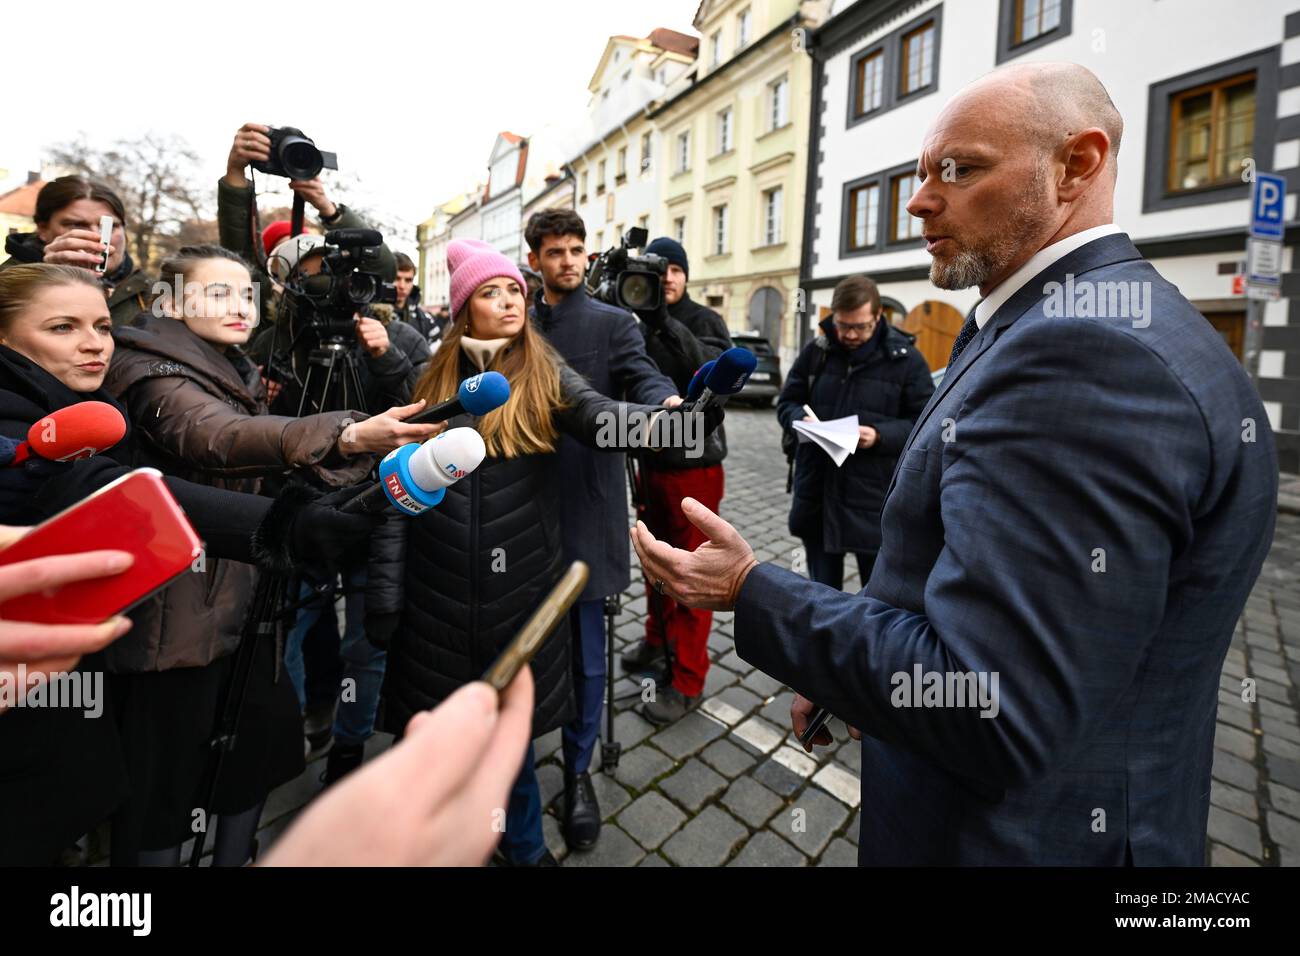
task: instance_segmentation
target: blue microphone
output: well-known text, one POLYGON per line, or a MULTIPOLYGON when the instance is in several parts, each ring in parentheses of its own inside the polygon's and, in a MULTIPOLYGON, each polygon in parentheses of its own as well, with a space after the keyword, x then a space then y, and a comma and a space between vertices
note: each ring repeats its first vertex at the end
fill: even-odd
POLYGON ((716 363, 716 359, 711 359, 704 364, 697 371, 693 377, 688 388, 686 397, 687 401, 694 401, 699 398, 700 393, 704 386, 705 381, 708 375, 716 363))
POLYGON ((690 403, 690 411, 703 411, 723 397, 735 394, 741 390, 756 367, 757 359, 753 353, 743 348, 735 347, 722 353, 715 361, 704 377, 697 399, 690 403))
POLYGON ((464 413, 481 416, 505 404, 510 396, 510 385, 505 376, 495 370, 472 376, 461 383, 456 397, 437 404, 407 419, 407 424, 430 424, 442 422, 464 413))

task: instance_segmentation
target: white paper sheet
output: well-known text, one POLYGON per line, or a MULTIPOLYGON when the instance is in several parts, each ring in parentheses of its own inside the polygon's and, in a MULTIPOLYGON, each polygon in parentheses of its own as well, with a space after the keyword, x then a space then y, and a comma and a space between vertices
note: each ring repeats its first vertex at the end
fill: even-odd
POLYGON ((793 427, 800 442, 813 442, 831 457, 837 467, 841 466, 848 456, 856 451, 859 439, 858 420, 857 416, 847 416, 836 420, 811 422, 795 421, 793 427))

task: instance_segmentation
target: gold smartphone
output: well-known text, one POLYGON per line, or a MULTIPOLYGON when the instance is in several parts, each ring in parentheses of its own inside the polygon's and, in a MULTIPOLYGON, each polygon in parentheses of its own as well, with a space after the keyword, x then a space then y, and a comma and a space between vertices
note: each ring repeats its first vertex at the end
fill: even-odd
POLYGON ((585 562, 575 561, 530 617, 516 636, 485 672, 482 679, 494 687, 499 693, 505 690, 522 667, 529 663, 553 632, 580 595, 588 580, 589 570, 585 562))

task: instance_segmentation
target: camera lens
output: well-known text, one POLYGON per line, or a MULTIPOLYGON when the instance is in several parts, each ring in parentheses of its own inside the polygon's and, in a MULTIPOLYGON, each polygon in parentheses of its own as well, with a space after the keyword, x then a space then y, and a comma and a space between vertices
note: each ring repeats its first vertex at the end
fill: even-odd
POLYGON ((302 180, 315 178, 323 168, 323 162, 321 154, 311 141, 302 138, 289 136, 281 144, 279 154, 280 163, 290 178, 302 180))
POLYGON ((634 310, 652 308, 658 304, 658 285, 649 275, 641 273, 627 273, 622 278, 619 288, 619 296, 627 308, 634 310))
POLYGON ((374 298, 376 289, 374 277, 365 273, 355 272, 350 276, 347 288, 347 294, 350 301, 354 304, 367 304, 374 298))

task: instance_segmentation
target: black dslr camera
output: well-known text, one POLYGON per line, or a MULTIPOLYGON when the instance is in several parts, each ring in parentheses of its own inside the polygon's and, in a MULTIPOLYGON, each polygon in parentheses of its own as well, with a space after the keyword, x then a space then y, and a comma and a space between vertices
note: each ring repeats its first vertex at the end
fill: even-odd
POLYGON ((631 255, 630 250, 643 250, 649 238, 646 228, 634 227, 627 231, 619 246, 598 255, 587 270, 586 287, 592 296, 600 301, 631 311, 658 309, 662 302, 662 281, 667 269, 667 260, 657 255, 631 255))
POLYGON ((271 175, 281 176, 293 180, 308 180, 316 178, 323 169, 338 170, 336 153, 320 151, 311 140, 299 129, 288 127, 270 129, 268 134, 271 142, 270 157, 267 161, 256 161, 251 164, 255 170, 271 175))
POLYGON ((396 302, 396 287, 379 270, 380 248, 383 238, 379 231, 371 229, 341 229, 326 233, 320 270, 317 274, 301 276, 290 293, 297 301, 297 312, 318 335, 321 341, 339 340, 353 336, 354 314, 364 313, 371 304, 396 302))

